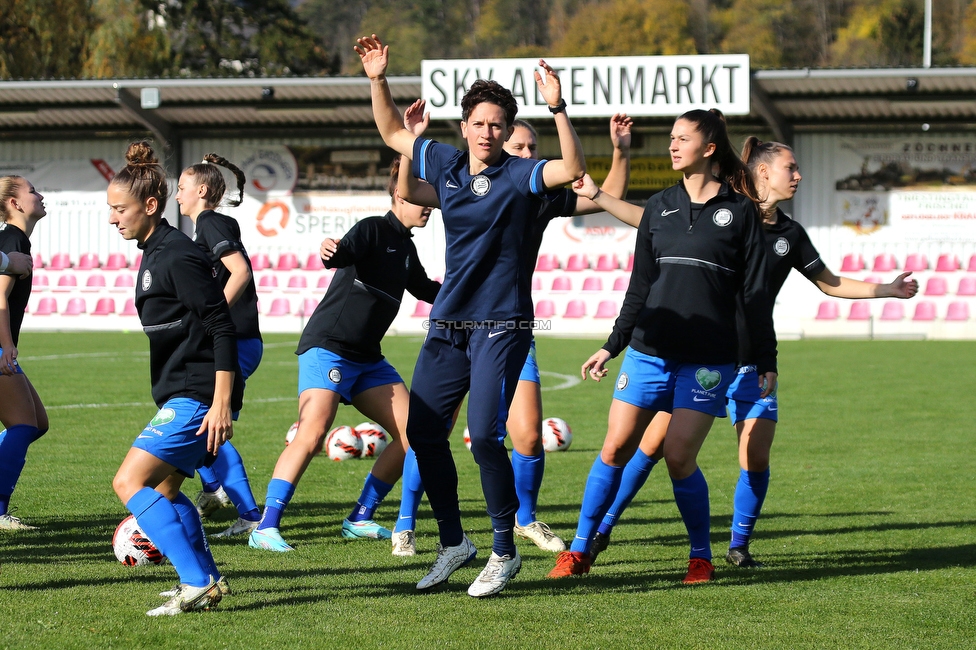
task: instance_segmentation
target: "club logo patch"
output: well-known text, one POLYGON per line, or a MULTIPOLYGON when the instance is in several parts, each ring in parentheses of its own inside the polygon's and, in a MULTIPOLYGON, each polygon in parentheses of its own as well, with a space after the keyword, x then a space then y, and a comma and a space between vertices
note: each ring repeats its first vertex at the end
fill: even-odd
POLYGON ((629 378, 627 374, 622 372, 619 376, 617 382, 616 386, 617 390, 621 391, 625 390, 629 383, 629 378))
POLYGON ((730 209, 723 208, 716 211, 713 215, 713 222, 720 227, 725 227, 732 223, 733 219, 733 214, 730 209))
POLYGON ((774 252, 781 257, 786 255, 790 251, 790 246, 788 241, 785 237, 780 237, 775 241, 773 248, 774 252))
POLYGON ((152 283, 152 276, 150 270, 146 269, 143 274, 141 281, 141 286, 143 291, 147 291, 150 287, 152 283))
POLYGON ((341 371, 337 368, 333 367, 328 374, 329 379, 335 384, 341 383, 342 379, 341 371))
POLYGON ((470 187, 472 192, 477 196, 485 196, 490 190, 491 186, 491 182, 489 178, 483 175, 478 175, 471 180, 470 187))
POLYGON ((157 427, 172 422, 175 418, 175 410, 171 408, 161 408, 150 422, 150 426, 157 427))
POLYGON ((713 371, 703 367, 697 370, 695 376, 698 383, 704 390, 709 391, 719 385, 722 380, 721 372, 717 371, 713 371))

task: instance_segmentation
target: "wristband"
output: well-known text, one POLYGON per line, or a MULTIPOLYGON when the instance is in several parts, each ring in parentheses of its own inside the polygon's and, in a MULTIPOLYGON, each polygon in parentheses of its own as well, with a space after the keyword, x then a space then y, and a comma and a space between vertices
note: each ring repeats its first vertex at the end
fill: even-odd
POLYGON ((549 106, 549 111, 554 114, 557 114, 565 111, 567 107, 567 103, 566 103, 565 99, 561 98, 560 102, 555 106, 549 106))
POLYGON ((0 273, 5 273, 9 265, 9 257, 5 252, 0 252, 0 273))

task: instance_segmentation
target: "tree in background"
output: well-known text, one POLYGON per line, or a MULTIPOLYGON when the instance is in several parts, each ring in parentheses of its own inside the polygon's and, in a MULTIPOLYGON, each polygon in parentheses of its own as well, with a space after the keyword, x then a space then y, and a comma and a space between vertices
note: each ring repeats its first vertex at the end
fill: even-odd
POLYGON ((697 53, 691 27, 691 4, 686 0, 611 0, 607 2, 593 2, 583 5, 569 23, 565 33, 552 46, 553 53, 562 56, 654 55, 693 54, 697 53))
POLYGON ((77 76, 97 78, 151 77, 165 74, 169 68, 169 39, 164 22, 157 20, 153 14, 141 4, 127 0, 94 0, 93 7, 95 21, 98 26, 90 36, 88 54, 77 76))
POLYGON ((89 34, 93 31, 95 23, 88 0, 1 0, 0 5, 0 78, 69 78, 78 76, 81 61, 87 56, 89 34))

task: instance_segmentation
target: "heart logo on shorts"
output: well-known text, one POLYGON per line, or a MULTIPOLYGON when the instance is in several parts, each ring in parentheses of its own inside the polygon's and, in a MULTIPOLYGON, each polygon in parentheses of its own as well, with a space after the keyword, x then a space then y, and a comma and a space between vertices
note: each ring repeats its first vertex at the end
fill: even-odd
POLYGON ((150 422, 150 426, 158 426, 172 422, 175 418, 175 411, 171 408, 162 408, 150 422))
POLYGON ((707 391, 713 389, 721 382, 722 378, 721 373, 717 371, 712 371, 705 368, 701 368, 696 371, 695 377, 701 387, 707 391))

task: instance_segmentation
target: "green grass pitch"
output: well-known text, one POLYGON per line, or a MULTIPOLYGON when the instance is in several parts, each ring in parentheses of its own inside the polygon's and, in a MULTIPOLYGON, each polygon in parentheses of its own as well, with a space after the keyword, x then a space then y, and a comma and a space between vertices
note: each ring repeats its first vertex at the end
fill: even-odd
MULTIPOLYGON (((213 612, 150 620, 144 614, 176 580, 172 566, 125 568, 114 559, 109 539, 126 512, 111 490, 112 477, 135 436, 156 411, 150 400, 147 339, 141 334, 44 334, 27 332, 21 339, 21 361, 50 411, 52 430, 33 446, 12 504, 37 531, 0 534, 0 647, 7 648, 521 648, 556 647, 764 648, 976 648, 976 561, 973 440, 976 404, 972 394, 976 342, 904 342, 804 341, 780 343, 781 422, 773 449, 771 489, 751 549, 768 566, 756 572, 723 564, 737 467, 734 436, 727 420, 717 421, 699 458, 710 487, 717 580, 707 585, 683 587, 688 547, 664 467, 658 466, 614 533, 612 543, 588 577, 556 581, 546 579, 555 557, 522 542, 523 571, 499 597, 479 602, 464 593, 489 554, 490 532, 476 468, 461 440, 463 413, 452 441, 460 473, 464 525, 481 552, 474 566, 458 570, 445 591, 418 596, 414 585, 433 561, 436 531, 425 502, 418 527, 418 557, 394 559, 386 542, 342 540, 338 529, 359 491, 371 461, 313 461, 286 513, 281 530, 297 551, 279 555, 248 549, 244 540, 214 540, 213 552, 235 591, 213 612)), ((616 361, 608 379, 543 392, 545 415, 565 418, 575 431, 571 450, 549 455, 538 515, 564 538, 572 538, 586 474, 603 441, 616 361)), ((259 504, 289 425, 297 418, 295 336, 268 336, 264 361, 252 379, 234 441, 243 454, 259 504)), ((572 376, 601 342, 539 338, 539 364, 545 372, 572 376)), ((387 338, 384 351, 408 381, 421 339, 387 338)), ((376 515, 381 522, 393 523, 400 491, 396 487, 376 515)), ((209 533, 220 531, 237 515, 226 508, 205 524, 209 533)), ((343 406, 335 424, 356 425, 365 418, 343 406)), ((183 486, 191 498, 200 487, 196 478, 183 486)), ((544 385, 554 388, 564 380, 544 374, 544 385)))

